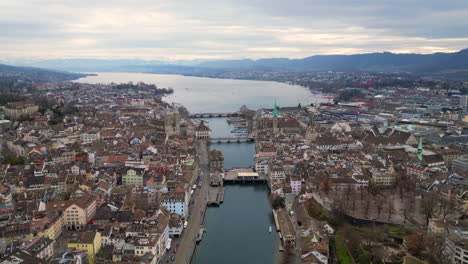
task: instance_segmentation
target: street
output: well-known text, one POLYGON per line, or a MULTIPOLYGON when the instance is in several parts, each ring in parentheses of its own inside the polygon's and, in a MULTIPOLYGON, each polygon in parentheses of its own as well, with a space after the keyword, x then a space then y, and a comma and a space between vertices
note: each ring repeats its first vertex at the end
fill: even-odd
MULTIPOLYGON (((184 230, 181 237, 172 243, 174 247, 178 242, 179 246, 177 252, 175 255, 175 259, 174 263, 182 264, 186 264, 190 263, 193 252, 196 245, 196 238, 203 220, 206 208, 206 204, 209 181, 208 152, 207 141, 199 141, 197 144, 197 152, 199 160, 200 177, 203 186, 198 187, 192 198, 193 204, 190 209, 190 214, 187 227, 184 230)), ((174 255, 171 247, 171 251, 167 252, 165 259, 169 259, 168 256, 174 255)))

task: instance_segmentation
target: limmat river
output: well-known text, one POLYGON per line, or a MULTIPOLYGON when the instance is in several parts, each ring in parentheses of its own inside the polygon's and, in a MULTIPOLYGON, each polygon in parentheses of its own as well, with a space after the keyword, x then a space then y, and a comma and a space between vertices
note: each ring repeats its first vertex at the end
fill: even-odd
MULTIPOLYGON (((280 241, 276 232, 268 233, 268 227, 273 224, 272 211, 268 201, 268 189, 266 185, 258 184, 234 184, 225 186, 225 192, 224 203, 219 207, 209 207, 206 212, 205 221, 206 232, 201 242, 197 247, 192 260, 192 264, 269 264, 278 262, 278 248, 280 241)), ((311 103, 310 92, 303 87, 274 82, 219 79, 153 74, 125 73, 98 73, 98 76, 90 76, 77 80, 77 82, 92 83, 102 83, 143 82, 156 85, 163 88, 174 88, 174 93, 165 100, 185 105, 191 113, 212 112, 228 112, 237 111, 243 104, 252 109, 265 108, 271 108, 275 101, 281 106, 293 106, 311 103)), ((210 148, 222 151, 225 159, 224 164, 225 168, 242 167, 249 167, 253 165, 254 143, 211 144, 210 148)), ((232 127, 228 125, 225 118, 209 118, 206 119, 214 137, 222 137, 231 136, 232 127)))
POLYGON ((268 227, 272 224, 273 230, 275 230, 272 218, 272 210, 268 201, 268 188, 265 184, 233 185, 225 185, 225 192, 224 203, 219 207, 209 207, 206 213, 205 224, 207 231, 204 235, 203 239, 196 249, 195 254, 192 260, 193 264, 237 264, 241 263, 248 264, 268 264, 277 263, 278 253, 279 238, 276 232, 269 233, 268 227))

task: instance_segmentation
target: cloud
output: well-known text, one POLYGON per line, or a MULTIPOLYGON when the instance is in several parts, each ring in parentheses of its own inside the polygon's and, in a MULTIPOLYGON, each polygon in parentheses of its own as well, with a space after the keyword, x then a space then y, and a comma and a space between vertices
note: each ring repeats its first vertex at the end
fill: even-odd
POLYGON ((0 1, 0 58, 26 57, 31 58, 138 58, 152 60, 213 59, 288 57, 298 58, 319 54, 345 54, 384 51, 429 53, 454 51, 468 47, 468 2, 464 0, 381 0, 316 0, 191 0, 183 1, 161 0, 101 0, 24 0, 24 1, 0 1))

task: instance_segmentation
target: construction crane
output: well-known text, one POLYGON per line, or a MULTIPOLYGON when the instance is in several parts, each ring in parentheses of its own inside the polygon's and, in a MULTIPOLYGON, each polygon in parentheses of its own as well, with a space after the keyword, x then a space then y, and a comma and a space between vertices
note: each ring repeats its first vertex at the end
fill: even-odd
POLYGON ((359 121, 359 117, 361 113, 361 107, 364 106, 373 106, 376 104, 372 103, 359 103, 357 106, 357 110, 354 114, 356 115, 356 119, 357 123, 359 121))

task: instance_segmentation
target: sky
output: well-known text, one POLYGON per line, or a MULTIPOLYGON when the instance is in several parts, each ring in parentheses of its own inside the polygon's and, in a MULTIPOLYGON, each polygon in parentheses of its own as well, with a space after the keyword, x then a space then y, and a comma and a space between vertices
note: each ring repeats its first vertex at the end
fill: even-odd
POLYGON ((282 57, 297 58, 323 54, 351 54, 388 51, 398 53, 419 53, 454 52, 468 47, 468 0, 251 0, 67 0, 0 0, 0 59, 25 58, 34 59, 83 58, 110 59, 137 59, 174 61, 178 60, 264 58, 282 57))

